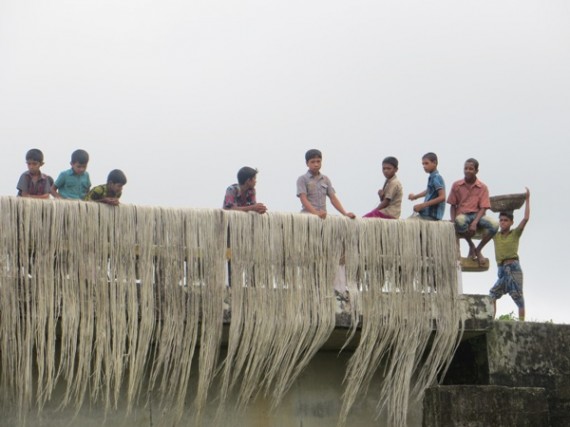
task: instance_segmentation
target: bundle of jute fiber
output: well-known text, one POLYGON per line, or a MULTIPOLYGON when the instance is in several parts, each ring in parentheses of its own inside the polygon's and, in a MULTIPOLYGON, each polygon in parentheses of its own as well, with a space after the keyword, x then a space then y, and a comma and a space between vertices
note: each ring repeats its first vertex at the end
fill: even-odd
POLYGON ((230 391, 238 396, 233 403, 242 409, 261 393, 276 407, 298 376, 329 337, 335 325, 334 278, 341 271, 345 272, 351 306, 354 331, 362 318, 361 339, 347 369, 345 394, 339 423, 343 423, 353 403, 367 391, 374 375, 380 370, 382 383, 378 399, 379 411, 386 408, 391 425, 404 425, 408 403, 419 396, 446 366, 456 346, 461 323, 457 302, 456 244, 452 224, 414 221, 351 220, 344 218, 278 213, 259 214, 226 211, 125 206, 112 207, 95 203, 0 197, 0 394, 2 406, 18 408, 22 419, 31 407, 53 402, 57 386, 64 391, 57 404, 79 410, 86 402, 102 404, 108 412, 126 403, 127 412, 140 403, 157 407, 161 424, 176 424, 191 403, 196 425, 209 399, 216 372, 220 374, 220 408, 229 402, 230 391), (227 274, 231 297, 231 321, 226 358, 219 364, 227 274))
POLYGON ((451 224, 440 222, 427 222, 416 220, 384 221, 363 220, 363 232, 359 234, 359 259, 347 259, 347 264, 354 261, 359 263, 358 271, 365 272, 359 279, 362 299, 361 314, 363 319, 360 343, 350 361, 345 378, 346 385, 339 424, 343 426, 353 403, 368 390, 374 375, 378 372, 382 381, 378 402, 378 415, 383 410, 387 411, 388 425, 407 426, 407 413, 410 400, 419 398, 427 386, 435 383, 437 374, 445 369, 459 341, 462 321, 457 302, 457 261, 455 234, 451 224), (428 349, 430 338, 434 342, 428 349))
POLYGON ((92 203, 69 201, 48 201, 3 197, 0 201, 1 216, 0 279, 0 381, 2 406, 19 409, 21 421, 34 403, 39 409, 50 400, 57 385, 64 387, 60 403, 62 408, 72 406, 79 410, 88 397, 91 402, 103 403, 107 411, 117 407, 120 400, 127 404, 127 414, 145 391, 144 400, 157 390, 159 412, 168 414, 176 421, 184 409, 193 357, 200 340, 200 366, 198 385, 194 391, 196 411, 198 415, 206 400, 217 363, 222 326, 227 221, 221 210, 183 210, 135 207, 125 205, 118 208, 92 203))
POLYGON ((337 271, 341 252, 341 243, 335 230, 340 230, 341 221, 322 221, 314 216, 295 214, 245 215, 237 213, 229 213, 229 234, 232 251, 230 272, 232 321, 230 327, 228 349, 222 373, 221 401, 223 406, 230 392, 239 384, 237 404, 241 409, 261 392, 272 399, 274 408, 278 404, 295 379, 330 335, 334 327, 334 296, 331 284, 337 271))
POLYGON ((194 413, 198 421, 206 401, 216 368, 222 329, 227 221, 224 214, 219 210, 179 210, 163 209, 155 219, 155 233, 156 253, 154 263, 157 312, 157 328, 155 334, 155 348, 152 360, 149 393, 155 392, 160 396, 162 413, 176 421, 180 419, 185 407, 194 354, 198 353, 200 367, 197 386, 194 392, 194 413))

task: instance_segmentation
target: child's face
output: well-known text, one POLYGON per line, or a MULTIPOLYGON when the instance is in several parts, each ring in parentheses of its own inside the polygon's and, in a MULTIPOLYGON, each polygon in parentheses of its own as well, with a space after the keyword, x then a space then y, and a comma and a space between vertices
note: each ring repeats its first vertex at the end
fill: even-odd
POLYGON ((510 228, 513 224, 515 222, 506 216, 500 216, 499 218, 499 222, 500 230, 504 232, 510 230, 510 228))
POLYGON ((311 174, 313 175, 317 175, 321 169, 322 159, 317 157, 315 158, 310 159, 307 161, 307 165, 311 174))
POLYGON ((471 180, 475 179, 476 176, 478 171, 475 166, 472 162, 466 162, 464 165, 464 175, 466 180, 471 180))
POLYGON ((426 173, 431 173, 437 169, 437 163, 429 159, 425 158, 423 159, 422 160, 422 165, 426 173))
POLYGON ((398 169, 391 164, 387 163, 383 163, 382 166, 382 170, 384 175, 386 179, 390 179, 396 174, 397 170, 398 169))
POLYGON ((36 175, 40 173, 40 168, 43 164, 43 162, 41 162, 33 160, 27 160, 26 163, 27 163, 28 171, 29 171, 31 175, 36 175))
POLYGON ((247 188, 251 189, 255 188, 256 184, 256 176, 253 177, 248 179, 245 184, 247 188))
POLYGON ((112 197, 116 197, 118 194, 122 193, 123 184, 122 184, 110 182, 107 185, 108 194, 112 197))
POLYGON ((87 164, 75 163, 71 163, 72 169, 75 174, 80 175, 84 174, 87 168, 87 164))

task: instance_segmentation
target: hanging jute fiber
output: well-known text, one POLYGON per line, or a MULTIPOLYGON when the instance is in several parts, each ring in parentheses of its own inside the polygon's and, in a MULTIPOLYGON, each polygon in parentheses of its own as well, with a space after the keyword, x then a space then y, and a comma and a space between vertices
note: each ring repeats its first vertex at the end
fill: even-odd
POLYGON ((326 218, 294 213, 247 213, 208 209, 155 208, 126 205, 115 207, 86 202, 0 197, 0 406, 17 409, 22 425, 30 410, 41 411, 47 403, 79 411, 88 404, 103 405, 108 414, 125 404, 128 412, 151 403, 160 409, 155 416, 158 424, 180 424, 183 413, 191 408, 194 426, 199 424, 207 404, 215 401, 220 410, 243 410, 258 397, 269 399, 275 409, 335 328, 335 279, 342 274, 350 301, 352 324, 347 341, 359 330, 361 338, 346 368, 343 399, 339 404, 339 425, 345 424, 352 406, 367 394, 372 382, 381 378, 377 412, 386 411, 389 426, 405 426, 409 403, 415 402, 446 368, 457 345, 462 325, 457 299, 457 245, 451 223, 398 220, 326 218), (224 302, 229 300, 231 315, 226 352, 221 356, 224 302))

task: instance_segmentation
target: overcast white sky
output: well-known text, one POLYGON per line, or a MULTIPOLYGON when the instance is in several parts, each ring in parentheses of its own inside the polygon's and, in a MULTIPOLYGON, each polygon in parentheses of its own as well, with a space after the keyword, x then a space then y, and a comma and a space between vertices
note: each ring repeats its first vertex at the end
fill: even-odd
MULTIPOLYGON (((400 160, 399 176, 406 194, 423 190, 428 179, 421 166, 421 155, 432 150, 440 156, 440 170, 448 187, 463 176, 463 160, 473 156, 481 162, 479 177, 488 184, 492 195, 520 192, 528 185, 532 194, 532 217, 521 242, 521 264, 524 269, 528 319, 570 323, 570 287, 564 272, 569 253, 567 167, 570 151, 570 4, 565 0, 437 1, 243 0, 0 0, 0 141, 2 145, 0 195, 15 195, 18 177, 25 169, 25 151, 38 147, 46 154, 43 171, 55 177, 68 166, 72 150, 83 147, 92 155, 89 170, 93 184, 104 183, 110 169, 123 168, 129 180, 123 195, 123 203, 184 207, 219 207, 240 166, 259 167, 258 196, 273 211, 298 211, 301 205, 295 195, 295 179, 305 172, 304 152, 315 147, 324 151, 323 172, 330 177, 345 207, 361 216, 377 204, 377 189, 382 185, 381 160, 391 154, 400 160)), ((495 261, 487 273, 463 273, 464 292, 486 294, 496 279, 495 261)), ((499 314, 517 310, 508 296, 499 301, 499 314)), ((403 201, 403 217, 411 214, 412 202, 403 201)), ((492 244, 483 253, 494 260, 492 244)))

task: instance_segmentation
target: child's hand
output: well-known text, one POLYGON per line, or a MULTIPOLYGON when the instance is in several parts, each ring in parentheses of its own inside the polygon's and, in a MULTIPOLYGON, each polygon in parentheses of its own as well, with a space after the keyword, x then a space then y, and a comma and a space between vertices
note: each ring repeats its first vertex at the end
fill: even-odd
POLYGON ((321 219, 325 219, 327 215, 327 212, 325 211, 319 211, 321 210, 317 211, 317 214, 321 219))
POLYGON ((530 196, 530 191, 528 187, 525 187, 526 191, 526 200, 529 200, 530 196))
POLYGON ((345 216, 350 217, 348 218, 355 219, 356 217, 356 215, 355 214, 351 212, 347 212, 346 214, 345 212, 345 216))
POLYGON ((416 197, 414 193, 410 193, 408 197, 409 200, 411 201, 416 200, 416 197))
POLYGON ((100 201, 106 204, 114 206, 118 206, 120 204, 119 199, 112 197, 108 197, 101 199, 102 200, 100 201))
POLYGON ((413 208, 414 212, 419 213, 420 211, 424 209, 423 204, 424 203, 420 203, 413 206, 413 208))
POLYGON ((252 210, 258 213, 262 214, 266 212, 267 211, 267 207, 262 203, 257 203, 253 205, 252 206, 252 210))

